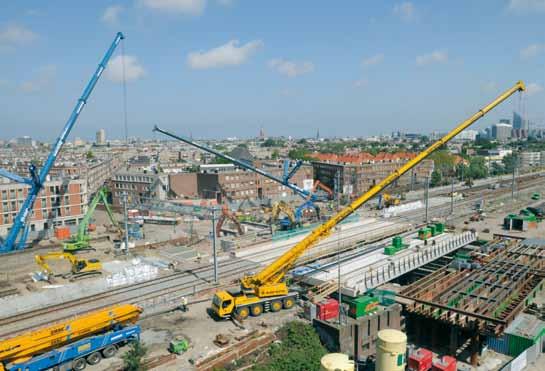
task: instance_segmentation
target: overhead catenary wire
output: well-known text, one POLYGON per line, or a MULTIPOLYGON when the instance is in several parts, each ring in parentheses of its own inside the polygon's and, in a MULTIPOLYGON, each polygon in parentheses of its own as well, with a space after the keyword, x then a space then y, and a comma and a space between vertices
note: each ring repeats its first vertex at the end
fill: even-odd
POLYGON ((122 82, 123 100, 123 104, 124 126, 124 130, 125 142, 128 146, 128 120, 127 97, 127 90, 126 71, 125 60, 126 56, 125 49, 125 40, 121 44, 121 48, 122 56, 121 54, 122 68, 122 82))

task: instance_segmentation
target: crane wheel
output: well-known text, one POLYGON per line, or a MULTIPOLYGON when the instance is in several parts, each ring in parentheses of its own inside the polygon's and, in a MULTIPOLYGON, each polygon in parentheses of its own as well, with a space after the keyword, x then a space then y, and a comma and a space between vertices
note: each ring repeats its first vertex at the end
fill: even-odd
POLYGON ((256 304, 251 307, 251 312, 252 316, 256 317, 259 316, 263 313, 263 306, 260 304, 256 304))
POLYGON ((283 305, 284 309, 291 309, 294 305, 294 299, 292 298, 287 298, 283 300, 283 305))
POLYGON ((87 364, 85 359, 83 358, 78 358, 80 359, 76 359, 72 364, 72 369, 75 371, 80 371, 85 369, 87 364))
POLYGON ((101 360, 102 358, 100 353, 98 352, 94 352, 92 353, 86 357, 87 363, 90 365, 94 365, 98 364, 101 360))
POLYGON ((236 314, 238 318, 242 320, 246 319, 249 315, 249 311, 248 307, 243 307, 238 309, 237 308, 236 314))
POLYGON ((272 312, 277 312, 281 310, 282 308, 282 302, 279 300, 274 300, 276 301, 272 301, 270 307, 272 312))
POLYGON ((117 348, 115 345, 111 345, 109 346, 108 346, 102 350, 102 354, 104 358, 109 358, 113 357, 116 353, 117 352, 117 348))

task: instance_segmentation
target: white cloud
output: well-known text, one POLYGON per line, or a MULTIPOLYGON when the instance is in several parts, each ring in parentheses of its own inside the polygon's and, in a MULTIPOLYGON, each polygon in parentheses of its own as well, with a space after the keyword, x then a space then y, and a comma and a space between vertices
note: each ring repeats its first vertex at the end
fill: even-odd
POLYGON ((269 67, 281 74, 290 77, 295 77, 315 71, 314 70, 314 63, 307 61, 296 62, 298 61, 290 61, 282 59, 273 59, 268 62, 269 67))
POLYGON ((534 83, 529 83, 526 87, 526 93, 528 96, 532 96, 540 93, 543 91, 543 87, 537 83, 533 82, 534 83))
POLYGON ((20 90, 25 93, 36 93, 43 90, 47 88, 51 85, 54 80, 56 76, 56 66, 52 65, 48 65, 38 69, 33 79, 22 82, 19 87, 20 90))
POLYGON ((437 50, 430 53, 422 55, 416 57, 416 64, 419 66, 423 66, 436 63, 443 63, 447 62, 449 57, 447 51, 443 50, 437 50))
POLYGON ((146 72, 142 65, 139 62, 136 57, 132 56, 126 55, 124 61, 122 56, 116 56, 110 60, 105 71, 105 77, 114 82, 123 82, 124 72, 125 69, 125 80, 128 82, 137 80, 143 78, 146 74, 146 72))
POLYGON ((106 8, 102 16, 101 20, 105 23, 112 25, 117 25, 119 22, 119 18, 120 14, 124 9, 124 7, 120 5, 113 5, 106 8))
POLYGON ((368 80, 364 78, 362 79, 357 80, 354 82, 354 86, 358 88, 362 88, 367 86, 368 84, 368 80))
POLYGON ((523 59, 528 59, 532 58, 536 56, 542 52, 545 51, 545 44, 531 44, 525 48, 520 51, 520 57, 523 59))
POLYGON ((415 20, 417 15, 416 13, 416 9, 413 3, 406 1, 408 2, 404 2, 396 4, 395 4, 393 9, 393 13, 401 18, 402 20, 407 21, 411 21, 415 20))
POLYGON ((262 41, 258 40, 251 41, 245 44, 239 46, 239 40, 230 40, 225 44, 207 51, 202 51, 190 52, 187 57, 187 63, 190 68, 195 69, 207 69, 231 66, 237 66, 244 63, 264 45, 262 41))
POLYGON ((0 49, 10 49, 14 47, 24 45, 29 43, 33 41, 37 38, 37 34, 25 27, 20 25, 15 24, 11 24, 6 26, 2 29, 0 29, 0 49))
POLYGON ((384 59, 384 55, 382 54, 377 54, 370 57, 363 59, 362 64, 364 67, 373 65, 380 64, 384 59))
POLYGON ((509 2, 508 9, 515 12, 531 12, 536 11, 545 12, 545 0, 510 0, 509 2))
POLYGON ((154 10, 158 10, 166 12, 176 13, 190 15, 198 15, 202 14, 206 6, 206 0, 140 0, 140 3, 146 7, 154 10))

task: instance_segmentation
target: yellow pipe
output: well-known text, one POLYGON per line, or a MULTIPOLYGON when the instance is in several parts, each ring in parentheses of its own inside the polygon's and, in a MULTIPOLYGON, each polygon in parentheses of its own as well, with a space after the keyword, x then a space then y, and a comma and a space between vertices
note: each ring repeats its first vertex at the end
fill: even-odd
POLYGON ((374 197, 389 185, 418 164, 436 150, 448 142, 461 132, 467 128, 509 97, 516 92, 525 90, 525 86, 522 81, 518 81, 513 87, 507 90, 486 106, 480 110, 468 119, 463 122, 447 134, 400 168, 396 170, 361 196, 355 200, 323 224, 316 228, 305 238, 256 275, 244 277, 241 281, 242 287, 246 289, 251 289, 256 288, 264 284, 271 284, 280 282, 283 278, 285 274, 302 254, 320 240, 330 234, 333 228, 369 200, 374 197))

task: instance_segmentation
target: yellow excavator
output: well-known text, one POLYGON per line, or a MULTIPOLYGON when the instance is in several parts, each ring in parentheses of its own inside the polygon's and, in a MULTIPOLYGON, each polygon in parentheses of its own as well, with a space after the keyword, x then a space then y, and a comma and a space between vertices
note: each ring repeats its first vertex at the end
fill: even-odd
POLYGON ((100 261, 96 259, 78 259, 74 254, 63 252, 50 252, 43 255, 36 255, 35 258, 37 265, 41 267, 46 280, 50 280, 53 276, 60 276, 72 280, 90 276, 102 274, 102 265, 100 261), (65 274, 55 274, 47 262, 49 260, 66 260, 70 262, 71 266, 71 271, 65 274))
POLYGON ((418 164, 439 148, 444 145, 509 97, 516 92, 525 90, 524 82, 520 81, 503 93, 468 119, 402 166, 355 200, 323 224, 314 229, 311 233, 289 250, 256 274, 243 277, 240 283, 241 288, 235 292, 222 290, 215 293, 211 306, 212 312, 220 318, 228 318, 233 315, 243 320, 249 315, 258 316, 267 310, 274 312, 293 307, 298 292, 290 291, 284 277, 293 268, 298 258, 322 239, 328 236, 339 223, 368 201, 379 194, 389 185, 418 164))
POLYGON ((395 196, 385 192, 379 196, 378 208, 379 210, 393 206, 397 206, 400 205, 401 201, 401 197, 395 196))

